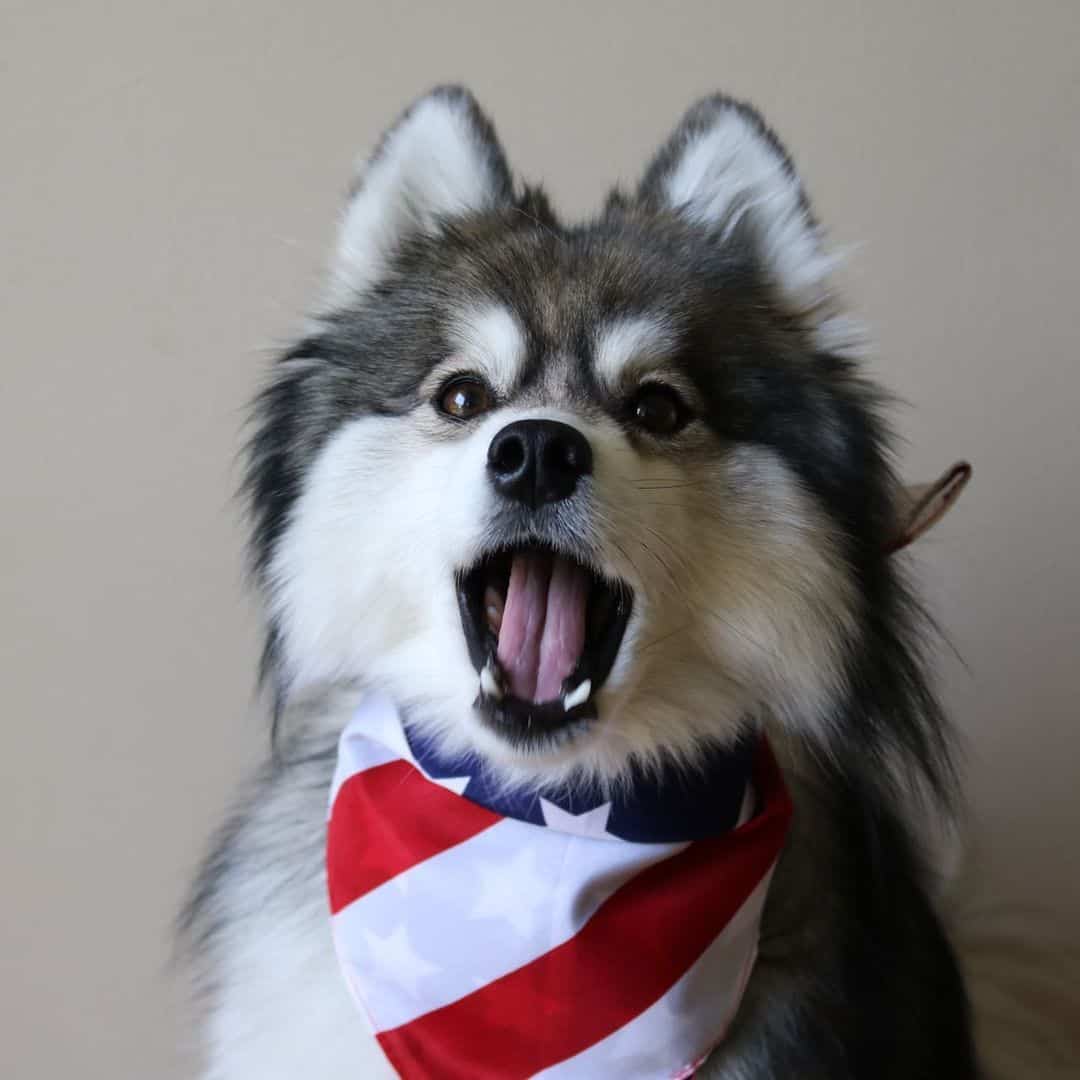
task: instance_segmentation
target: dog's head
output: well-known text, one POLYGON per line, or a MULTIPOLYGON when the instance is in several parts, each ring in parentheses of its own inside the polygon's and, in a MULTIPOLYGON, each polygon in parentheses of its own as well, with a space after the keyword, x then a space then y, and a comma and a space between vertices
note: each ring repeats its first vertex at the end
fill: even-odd
MULTIPOLYGON (((249 474, 256 568, 268 599, 272 665, 281 692, 341 681, 380 687, 453 750, 474 749, 515 774, 615 776, 630 760, 689 759, 707 742, 734 739, 746 721, 767 719, 811 735, 828 735, 863 707, 889 711, 890 701, 861 701, 882 684, 883 650, 900 648, 901 598, 886 556, 896 495, 871 389, 853 370, 853 333, 827 284, 832 265, 790 159, 755 111, 723 97, 692 107, 631 193, 615 193, 595 221, 566 227, 537 189, 517 189, 491 125, 464 90, 442 89, 422 98, 392 127, 358 177, 345 210, 328 295, 260 399, 249 474)), ((889 661, 896 694, 910 673, 889 661)))

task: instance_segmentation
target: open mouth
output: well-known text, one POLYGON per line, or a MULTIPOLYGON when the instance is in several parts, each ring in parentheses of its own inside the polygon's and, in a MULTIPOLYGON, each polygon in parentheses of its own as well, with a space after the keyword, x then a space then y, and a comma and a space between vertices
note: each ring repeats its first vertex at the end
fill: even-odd
POLYGON ((457 588, 460 612, 467 645, 481 684, 476 706, 486 722, 510 741, 520 743, 557 734, 579 722, 596 718, 594 698, 607 677, 617 656, 632 608, 632 592, 624 583, 607 580, 585 565, 568 556, 543 547, 531 546, 503 550, 487 556, 458 576, 457 588))

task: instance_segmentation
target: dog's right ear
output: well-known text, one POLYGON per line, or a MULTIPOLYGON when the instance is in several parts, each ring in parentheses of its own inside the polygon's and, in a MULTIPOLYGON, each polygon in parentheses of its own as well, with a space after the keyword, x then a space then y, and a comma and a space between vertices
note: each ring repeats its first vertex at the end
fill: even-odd
POLYGON ((512 177, 493 127, 468 91, 460 87, 439 87, 415 102, 384 135, 374 152, 360 170, 343 213, 335 257, 332 264, 331 299, 337 302, 364 292, 379 280, 389 260, 409 238, 437 232, 444 221, 508 204, 512 198, 512 177))

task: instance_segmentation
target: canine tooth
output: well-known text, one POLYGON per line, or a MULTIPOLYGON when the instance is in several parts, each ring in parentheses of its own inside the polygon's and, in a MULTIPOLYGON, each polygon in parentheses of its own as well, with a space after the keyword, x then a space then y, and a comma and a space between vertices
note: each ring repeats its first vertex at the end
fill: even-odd
POLYGON ((504 599, 495 588, 488 586, 484 593, 484 608, 489 628, 497 634, 500 630, 503 615, 504 599))
POLYGON ((481 689, 485 695, 500 700, 504 694, 492 668, 492 664, 489 661, 480 672, 480 683, 481 689))
POLYGON ((591 679, 585 679, 578 687, 564 696, 563 703, 565 711, 569 711, 588 700, 592 690, 591 679))

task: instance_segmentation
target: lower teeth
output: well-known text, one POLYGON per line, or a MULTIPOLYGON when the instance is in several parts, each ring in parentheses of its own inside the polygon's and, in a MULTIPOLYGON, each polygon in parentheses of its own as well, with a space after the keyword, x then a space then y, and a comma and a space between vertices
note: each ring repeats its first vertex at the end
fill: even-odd
MULTIPOLYGON (((501 679, 501 673, 495 660, 490 658, 480 672, 480 687, 483 695, 500 702, 504 697, 504 691, 501 679)), ((562 705, 565 712, 569 712, 588 701, 592 691, 592 684, 591 679, 585 679, 574 689, 565 694, 562 700, 562 705)))
POLYGON ((480 672, 480 684, 482 692, 487 696, 497 700, 501 700, 503 696, 503 691, 499 681, 494 670, 494 663, 489 661, 480 672))
POLYGON ((574 708, 586 702, 591 694, 592 686, 590 679, 585 679, 578 687, 564 696, 563 701, 564 710, 568 712, 574 708))

